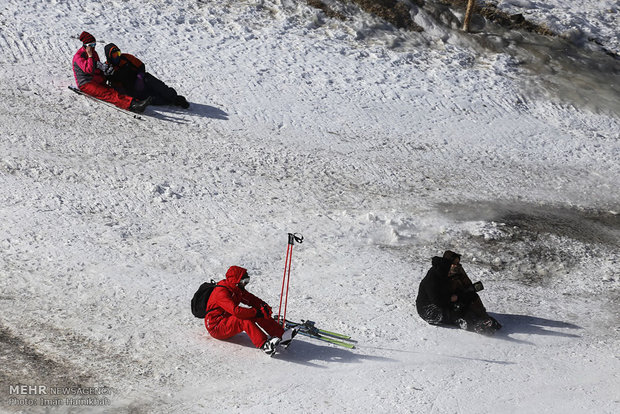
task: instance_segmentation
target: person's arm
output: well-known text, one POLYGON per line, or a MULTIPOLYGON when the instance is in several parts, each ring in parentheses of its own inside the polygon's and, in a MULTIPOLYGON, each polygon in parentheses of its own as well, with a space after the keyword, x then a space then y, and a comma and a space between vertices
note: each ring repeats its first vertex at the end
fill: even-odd
POLYGON ((434 274, 428 281, 425 287, 426 294, 430 301, 432 303, 444 308, 448 306, 451 302, 451 298, 446 286, 442 285, 442 278, 440 278, 438 274, 434 274))
POLYGON ((267 317, 271 317, 272 313, 271 307, 265 302, 261 299, 252 294, 246 290, 243 290, 243 294, 242 299, 245 303, 255 309, 260 311, 263 316, 267 317))
POLYGON ((92 50, 93 48, 85 48, 85 52, 79 54, 76 59, 76 63, 83 72, 87 74, 94 74, 97 68, 97 64, 95 56, 92 50), (91 50, 89 56, 88 49, 91 50))
POLYGON ((218 306, 228 313, 240 319, 251 319, 257 317, 257 310, 253 308, 247 308, 240 306, 232 299, 232 295, 228 289, 221 289, 218 293, 216 288, 211 295, 216 294, 216 305, 218 306))
POLYGON ((97 64, 97 68, 101 70, 107 78, 111 78, 114 73, 114 71, 113 66, 108 64, 109 63, 104 63, 98 60, 97 64))
POLYGON ((479 299, 478 295, 473 288, 473 284, 472 282, 464 270, 462 266, 459 266, 458 274, 456 275, 462 287, 458 292, 456 292, 459 301, 463 303, 469 303, 473 301, 477 298, 479 299))
POLYGON ((473 283, 466 273, 463 267, 461 266, 459 266, 460 279, 465 286, 473 285, 473 283))
POLYGON ((130 54, 125 54, 123 55, 126 60, 131 66, 133 71, 137 74, 141 73, 144 74, 145 72, 145 65, 141 60, 130 54))

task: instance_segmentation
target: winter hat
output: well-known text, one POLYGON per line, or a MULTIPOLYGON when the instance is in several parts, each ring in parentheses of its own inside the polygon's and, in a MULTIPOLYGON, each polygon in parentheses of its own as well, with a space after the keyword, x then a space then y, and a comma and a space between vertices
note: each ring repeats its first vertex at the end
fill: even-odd
POLYGON ((461 255, 452 251, 448 250, 446 250, 443 255, 443 258, 447 259, 451 262, 453 262, 457 259, 460 259, 461 255))
POLYGON ((80 34, 79 38, 80 42, 81 40, 83 44, 94 43, 96 42, 96 40, 94 36, 89 33, 85 31, 84 31, 80 34))
POLYGON ((106 58, 109 61, 107 62, 111 62, 115 59, 112 58, 112 54, 119 50, 120 53, 120 49, 113 43, 108 43, 110 44, 105 45, 104 49, 106 58))

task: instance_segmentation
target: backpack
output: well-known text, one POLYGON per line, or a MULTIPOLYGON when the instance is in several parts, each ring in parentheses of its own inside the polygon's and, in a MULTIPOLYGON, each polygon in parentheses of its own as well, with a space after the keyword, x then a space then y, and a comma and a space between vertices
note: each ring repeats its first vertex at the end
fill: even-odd
POLYGON ((192 313, 195 317, 200 318, 205 318, 206 314, 207 314, 206 307, 210 296, 215 287, 226 287, 222 285, 218 285, 212 280, 209 282, 203 282, 195 293, 191 301, 191 307, 192 313))

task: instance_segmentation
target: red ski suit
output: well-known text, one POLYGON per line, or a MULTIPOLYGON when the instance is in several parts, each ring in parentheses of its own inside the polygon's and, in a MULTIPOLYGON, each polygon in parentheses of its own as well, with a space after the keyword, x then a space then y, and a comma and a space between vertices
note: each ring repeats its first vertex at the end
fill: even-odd
POLYGON ((226 273, 226 279, 216 283, 225 287, 216 287, 211 294, 206 307, 207 314, 205 318, 205 325, 211 337, 222 340, 230 338, 244 331, 248 334, 253 344, 258 348, 262 346, 268 338, 266 334, 273 336, 282 337, 284 330, 281 325, 268 315, 257 317, 258 311, 265 302, 237 285, 246 272, 244 268, 236 266, 231 266, 226 273), (240 306, 241 303, 250 306, 250 308, 240 306))
POLYGON ((105 84, 105 77, 103 72, 100 68, 101 63, 98 56, 97 52, 93 50, 93 57, 88 57, 86 50, 83 46, 77 52, 74 56, 72 62, 73 71, 78 88, 83 92, 98 99, 111 103, 123 109, 129 108, 133 98, 126 95, 120 94, 114 89, 105 84))

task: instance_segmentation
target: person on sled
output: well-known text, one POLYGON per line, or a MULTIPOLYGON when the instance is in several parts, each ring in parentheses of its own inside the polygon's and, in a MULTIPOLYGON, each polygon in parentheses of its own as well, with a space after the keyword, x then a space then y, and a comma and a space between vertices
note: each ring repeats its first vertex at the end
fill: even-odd
POLYGON ((151 99, 140 99, 120 93, 106 84, 105 73, 111 73, 111 68, 107 65, 101 62, 95 49, 96 45, 96 40, 94 36, 84 30, 79 37, 83 44, 73 57, 72 66, 77 87, 82 92, 93 97, 113 104, 119 108, 139 113, 144 112, 145 108, 150 104, 151 99))
POLYGON ((247 291, 245 287, 249 283, 250 279, 246 269, 238 266, 231 266, 227 271, 225 279, 218 282, 216 287, 211 294, 207 303, 205 322, 206 329, 213 338, 221 340, 230 338, 242 332, 246 332, 255 346, 261 349, 268 355, 273 355, 279 345, 287 347, 297 332, 294 328, 286 330, 276 321, 272 317, 272 309, 267 303, 247 291), (242 304, 248 307, 240 306, 242 304))
POLYGON ((416 300, 416 308, 420 317, 430 324, 437 325, 445 324, 457 326, 462 329, 484 334, 492 334, 501 328, 501 324, 488 314, 477 292, 483 288, 481 282, 472 283, 460 263, 460 254, 447 250, 442 257, 433 256, 431 268, 421 282, 416 300))
POLYGON ((151 74, 145 71, 145 65, 141 60, 130 54, 124 53, 113 43, 109 43, 104 48, 106 59, 106 64, 110 65, 113 69, 113 73, 107 77, 111 86, 119 92, 141 99, 151 96, 153 99, 152 105, 167 105, 178 106, 184 109, 189 108, 189 104, 185 97, 177 94, 176 90, 167 85, 162 81, 151 74))

